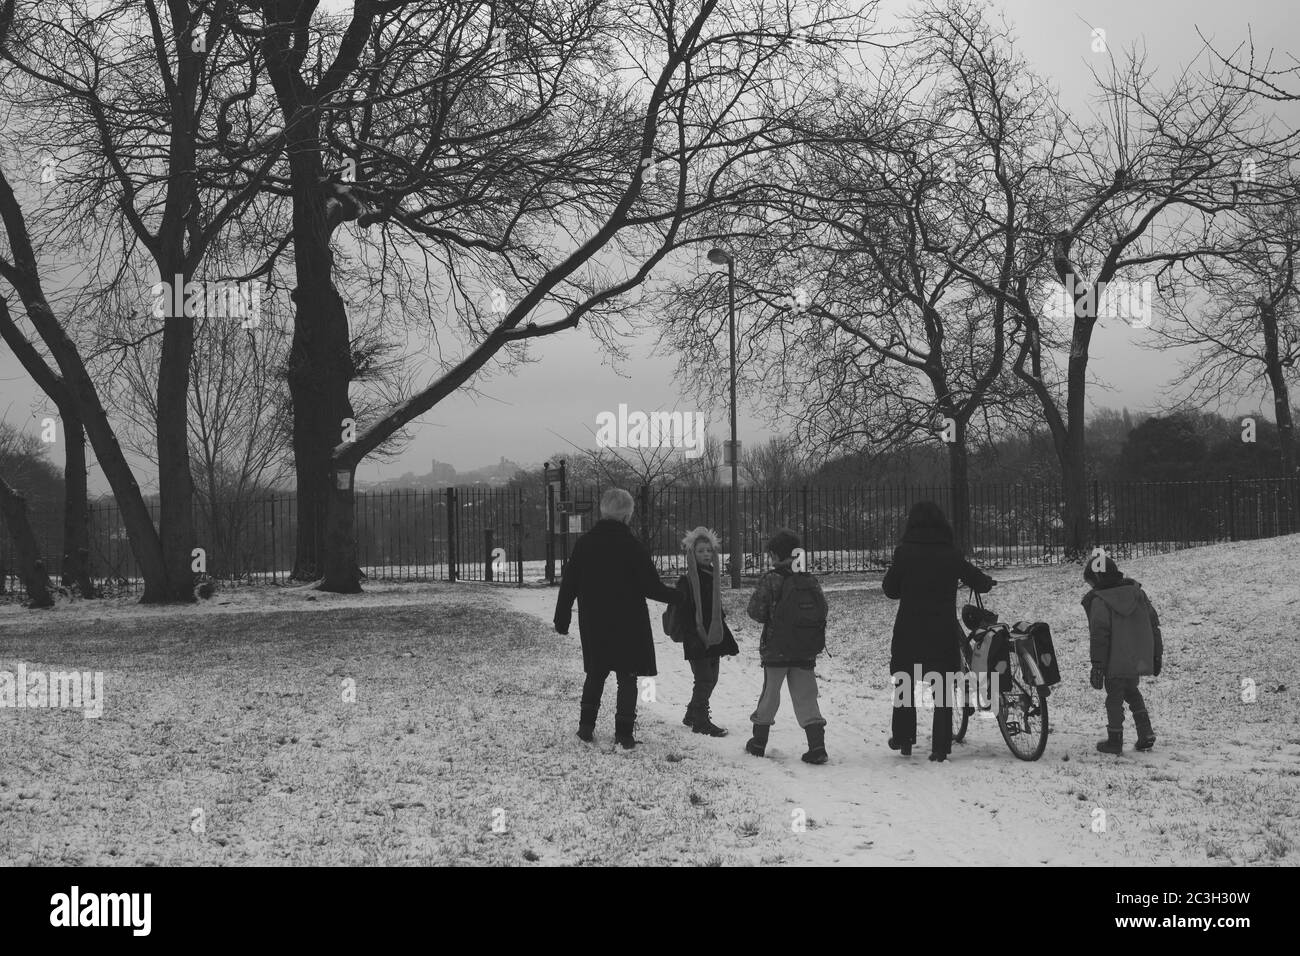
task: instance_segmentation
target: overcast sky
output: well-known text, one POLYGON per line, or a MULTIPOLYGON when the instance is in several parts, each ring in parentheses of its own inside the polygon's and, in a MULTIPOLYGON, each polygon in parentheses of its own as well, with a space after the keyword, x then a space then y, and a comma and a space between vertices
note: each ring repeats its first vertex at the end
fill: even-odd
MULTIPOLYGON (((481 396, 454 396, 413 426, 414 438, 397 459, 381 464, 366 461, 357 472, 360 482, 428 471, 433 458, 466 470, 506 457, 524 463, 536 462, 571 443, 590 446, 597 414, 625 402, 630 408, 694 410, 694 403, 682 400, 673 384, 673 357, 654 354, 654 335, 648 332, 627 344, 632 358, 617 369, 603 356, 597 343, 581 329, 535 341, 536 362, 511 376, 499 375, 480 384, 481 396)), ((1091 85, 1089 66, 1103 66, 1092 50, 1091 27, 1102 28, 1113 51, 1140 41, 1163 77, 1195 58, 1202 44, 1197 27, 1221 50, 1233 49, 1253 28, 1257 44, 1293 53, 1300 50, 1300 21, 1291 2, 1224 3, 1219 0, 1010 0, 997 1, 1018 36, 1020 50, 1036 71, 1058 86, 1068 109, 1086 109, 1091 85)), ((1122 322, 1105 322, 1093 340, 1091 369, 1109 388, 1092 390, 1091 404, 1135 409, 1155 406, 1178 373, 1177 356, 1148 347, 1150 332, 1132 329, 1122 322)), ((6 422, 39 433, 39 420, 31 413, 38 394, 7 348, 0 357, 0 410, 6 422)), ((768 435, 741 396, 741 441, 760 441, 768 435)), ((713 419, 713 433, 725 437, 725 395, 714 407, 698 409, 713 419)), ((97 468, 91 471, 91 488, 102 491, 107 486, 97 468)), ((886 17, 906 9, 906 4, 885 1, 886 17)), ((52 451, 52 460, 62 465, 60 449, 52 451)))

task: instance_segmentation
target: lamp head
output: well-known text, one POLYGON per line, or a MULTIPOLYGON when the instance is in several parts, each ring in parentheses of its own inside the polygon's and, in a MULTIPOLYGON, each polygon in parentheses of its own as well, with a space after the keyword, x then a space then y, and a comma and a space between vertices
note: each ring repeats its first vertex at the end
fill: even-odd
POLYGON ((715 247, 708 252, 707 257, 710 262, 721 265, 729 264, 733 261, 731 255, 724 250, 720 248, 715 247))

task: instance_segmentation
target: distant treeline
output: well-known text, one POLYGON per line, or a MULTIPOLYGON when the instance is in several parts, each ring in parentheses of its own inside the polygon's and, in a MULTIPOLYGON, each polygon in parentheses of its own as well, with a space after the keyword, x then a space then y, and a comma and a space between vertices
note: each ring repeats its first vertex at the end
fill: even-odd
MULTIPOLYGON (((1261 412, 1228 417, 1206 412, 1150 414, 1104 408, 1090 419, 1086 435, 1088 478, 1106 481, 1184 481, 1235 478, 1282 478, 1277 425, 1261 412)), ((892 484, 945 486, 949 480, 948 455, 938 440, 931 444, 842 457, 816 469, 808 483, 837 485, 892 484)), ((1006 437, 970 451, 970 483, 1060 480, 1059 467, 1047 430, 1027 435, 1006 437)))

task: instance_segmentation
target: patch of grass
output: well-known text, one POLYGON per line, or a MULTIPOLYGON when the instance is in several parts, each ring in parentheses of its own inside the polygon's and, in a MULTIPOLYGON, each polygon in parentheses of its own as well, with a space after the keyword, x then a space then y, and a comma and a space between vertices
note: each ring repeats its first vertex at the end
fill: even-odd
MULTIPOLYGON (((676 751, 660 760, 651 728, 647 746, 628 753, 580 743, 571 731, 582 666, 575 648, 534 619, 449 589, 432 588, 415 603, 329 606, 328 596, 300 610, 259 610, 245 593, 238 609, 102 607, 99 617, 0 620, 0 662, 25 661, 29 668, 103 671, 104 715, 91 721, 71 712, 27 710, 7 716, 0 800, 0 865, 524 865, 648 865, 729 860, 739 838, 717 818, 739 819, 759 811, 752 794, 676 751), (203 810, 203 832, 190 829, 193 810, 203 810)), ((776 836, 746 845, 772 852, 776 836)))
POLYGON ((1286 856, 1290 848, 1290 843, 1285 837, 1274 834, 1265 835, 1264 843, 1265 849, 1271 858, 1279 860, 1286 856))

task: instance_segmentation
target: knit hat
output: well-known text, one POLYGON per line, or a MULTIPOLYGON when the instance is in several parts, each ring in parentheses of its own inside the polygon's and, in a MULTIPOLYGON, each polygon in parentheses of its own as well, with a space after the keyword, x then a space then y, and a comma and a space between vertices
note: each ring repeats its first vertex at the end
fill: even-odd
POLYGON ((1084 579, 1095 588, 1104 589, 1118 586, 1123 583, 1124 577, 1113 559, 1106 555, 1104 549, 1098 549, 1085 560, 1084 579), (1098 572, 1097 568, 1101 566, 1104 558, 1104 568, 1098 572))

